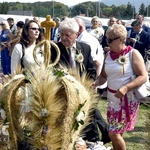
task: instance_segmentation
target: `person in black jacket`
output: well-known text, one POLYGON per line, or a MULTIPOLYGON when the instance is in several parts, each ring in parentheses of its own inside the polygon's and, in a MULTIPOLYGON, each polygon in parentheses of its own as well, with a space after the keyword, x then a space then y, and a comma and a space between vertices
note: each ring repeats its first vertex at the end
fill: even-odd
MULTIPOLYGON (((84 72, 87 72, 92 79, 95 80, 96 74, 93 61, 91 55, 91 50, 90 46, 86 44, 81 42, 77 42, 76 39, 78 36, 79 26, 76 21, 76 20, 72 18, 68 18, 61 23, 60 28, 60 33, 61 41, 57 43, 61 53, 60 55, 60 59, 59 63, 65 66, 77 69, 78 67, 81 77, 84 72), (80 60, 77 56, 81 55, 80 60), (71 60, 71 56, 72 56, 72 59, 74 60, 71 60)), ((85 135, 84 140, 87 140, 93 142, 100 141, 98 130, 98 126, 101 131, 102 135, 102 136, 101 140, 105 143, 110 142, 110 139, 108 135, 108 125, 103 118, 98 109, 97 109, 93 111, 93 118, 91 124, 86 127, 85 130, 87 131, 88 129, 88 132, 86 132, 86 137, 85 135)), ((55 50, 52 49, 52 61, 54 61, 56 57, 56 53, 55 50)))
POLYGON ((127 39, 127 45, 129 45, 136 49, 140 52, 144 59, 145 55, 145 51, 149 49, 150 36, 147 32, 142 29, 142 21, 138 19, 134 21, 133 21, 131 25, 133 29, 133 30, 130 35, 127 39))

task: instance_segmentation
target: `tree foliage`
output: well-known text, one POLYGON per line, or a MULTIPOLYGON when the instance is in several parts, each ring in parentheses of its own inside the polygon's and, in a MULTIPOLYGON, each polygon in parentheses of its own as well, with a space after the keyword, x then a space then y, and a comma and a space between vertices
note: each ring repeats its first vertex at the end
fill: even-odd
POLYGON ((7 13, 9 9, 9 4, 6 2, 2 2, 4 3, 0 4, 0 13, 3 14, 7 14, 7 13))
MULTIPOLYGON (((12 2, 8 3, 6 2, 0 3, 0 14, 7 14, 8 11, 11 10, 33 11, 33 15, 35 16, 44 17, 48 15, 48 14, 52 16, 53 17, 58 17, 62 18, 64 16, 74 17, 74 16, 82 14, 83 15, 91 17, 96 15, 100 17, 106 17, 108 18, 113 16, 118 18, 120 19, 124 18, 125 19, 130 19, 135 17, 136 13, 135 8, 129 1, 127 5, 114 6, 116 5, 114 3, 112 6, 108 6, 103 3, 104 2, 98 3, 100 2, 95 2, 87 1, 89 2, 79 3, 79 4, 69 8, 68 6, 63 4, 59 2, 51 1, 44 2, 40 1, 42 2, 28 3, 12 2)), ((150 6, 145 7, 144 3, 142 3, 139 9, 139 11, 138 13, 148 16, 150 11, 149 12, 150 6)))
POLYGON ((139 13, 143 15, 145 15, 145 9, 146 11, 144 3, 142 3, 139 9, 139 13))

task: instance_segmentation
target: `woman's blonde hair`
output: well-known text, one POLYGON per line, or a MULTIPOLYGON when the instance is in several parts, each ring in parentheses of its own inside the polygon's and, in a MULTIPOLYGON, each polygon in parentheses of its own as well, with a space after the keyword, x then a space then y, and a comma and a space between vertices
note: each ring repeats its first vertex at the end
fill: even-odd
POLYGON ((106 32, 107 39, 109 36, 109 38, 113 39, 117 37, 121 37, 124 41, 125 43, 127 36, 127 31, 125 27, 126 26, 124 26, 120 24, 116 24, 112 25, 110 28, 109 26, 106 32))
POLYGON ((6 25, 6 29, 10 29, 10 27, 7 21, 5 19, 4 22, 3 20, 1 24, 5 24, 6 25))

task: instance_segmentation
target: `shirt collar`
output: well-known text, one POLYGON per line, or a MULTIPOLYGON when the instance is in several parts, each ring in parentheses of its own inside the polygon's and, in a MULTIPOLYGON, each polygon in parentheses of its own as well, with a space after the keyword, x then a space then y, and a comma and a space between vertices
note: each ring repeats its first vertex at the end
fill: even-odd
MULTIPOLYGON (((73 47, 70 47, 70 48, 73 49, 71 48, 76 49, 76 42, 71 46, 73 47)), ((65 47, 67 51, 68 52, 67 48, 68 50, 69 47, 66 47, 65 47)))

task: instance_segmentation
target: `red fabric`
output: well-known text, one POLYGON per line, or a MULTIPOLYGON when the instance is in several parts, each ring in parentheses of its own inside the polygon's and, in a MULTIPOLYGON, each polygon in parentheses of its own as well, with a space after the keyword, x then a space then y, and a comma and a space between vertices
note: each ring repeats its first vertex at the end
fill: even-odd
POLYGON ((110 51, 110 57, 113 59, 111 60, 115 60, 118 59, 120 55, 124 55, 128 53, 132 48, 131 46, 126 46, 126 48, 120 52, 119 53, 115 53, 112 51, 110 51))
MULTIPOLYGON (((118 121, 121 122, 122 118, 122 105, 124 99, 125 108, 125 110, 127 121, 128 122, 130 122, 130 118, 128 104, 128 99, 126 93, 123 100, 123 98, 120 98, 121 106, 121 113, 119 115, 118 121)), ((114 93, 118 92, 114 90, 112 90, 114 89, 107 88, 109 92, 114 93)))

